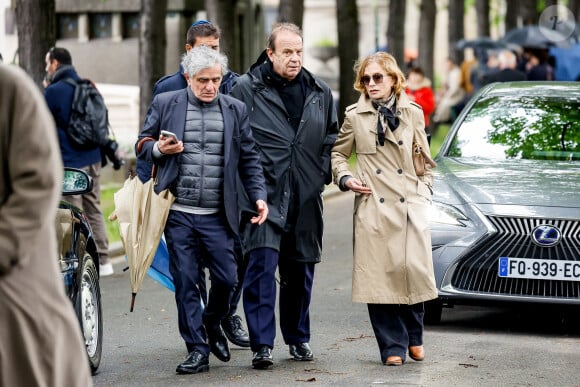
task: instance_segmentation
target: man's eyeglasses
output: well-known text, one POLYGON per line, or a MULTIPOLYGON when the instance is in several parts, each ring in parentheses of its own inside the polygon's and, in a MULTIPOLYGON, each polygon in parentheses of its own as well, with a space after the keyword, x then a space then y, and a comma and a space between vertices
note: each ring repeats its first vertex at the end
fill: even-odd
POLYGON ((384 76, 385 75, 378 73, 376 73, 371 76, 367 75, 362 76, 361 78, 361 82, 366 86, 370 85, 371 77, 375 84, 379 84, 383 82, 384 76))

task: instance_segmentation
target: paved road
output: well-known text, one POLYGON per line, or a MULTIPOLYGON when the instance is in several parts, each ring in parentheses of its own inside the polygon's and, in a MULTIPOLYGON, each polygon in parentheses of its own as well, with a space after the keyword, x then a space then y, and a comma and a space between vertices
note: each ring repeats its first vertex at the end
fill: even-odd
POLYGON ((314 362, 302 363, 290 360, 287 349, 278 336, 274 352, 275 366, 265 371, 253 370, 250 365, 251 354, 250 350, 232 347, 232 361, 224 364, 211 355, 209 373, 194 375, 175 375, 175 367, 187 354, 177 331, 176 310, 172 293, 147 277, 137 297, 135 311, 129 314, 130 292, 128 272, 121 271, 125 263, 117 258, 115 268, 118 274, 102 279, 105 328, 105 342, 101 367, 94 379, 95 386, 188 386, 196 384, 220 386, 227 385, 345 385, 366 386, 377 385, 402 386, 580 386, 580 320, 576 317, 546 309, 522 310, 495 308, 458 307, 444 311, 442 325, 426 327, 425 337, 426 357, 424 362, 408 361, 403 367, 385 367, 381 363, 365 305, 350 302, 352 209, 352 195, 341 193, 326 200, 325 224, 326 230, 323 262, 317 266, 311 321, 313 335, 311 342, 316 358, 314 362))

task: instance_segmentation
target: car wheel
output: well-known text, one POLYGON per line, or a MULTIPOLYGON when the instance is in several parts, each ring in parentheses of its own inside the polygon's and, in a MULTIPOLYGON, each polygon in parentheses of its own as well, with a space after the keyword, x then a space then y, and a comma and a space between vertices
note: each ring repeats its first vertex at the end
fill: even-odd
POLYGON ((98 368, 101 359, 103 332, 102 310, 98 271, 93 259, 90 255, 86 253, 82 262, 82 270, 75 307, 81 326, 83 337, 91 369, 93 375, 98 368))
POLYGON ((425 303, 425 308, 424 323, 429 324, 438 324, 441 322, 443 305, 440 301, 436 300, 432 300, 425 303))

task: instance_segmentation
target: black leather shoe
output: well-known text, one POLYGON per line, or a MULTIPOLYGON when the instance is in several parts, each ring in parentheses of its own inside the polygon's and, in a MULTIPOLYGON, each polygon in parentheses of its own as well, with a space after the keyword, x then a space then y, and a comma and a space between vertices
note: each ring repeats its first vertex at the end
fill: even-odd
POLYGON ((228 316, 221 321, 221 325, 225 334, 225 335, 230 342, 238 346, 248 348, 246 347, 250 347, 250 341, 248 332, 245 331, 243 327, 241 317, 237 315, 228 316))
POLYGON ((308 343, 300 343, 293 345, 289 345, 289 353, 293 356, 294 360, 301 361, 313 361, 313 354, 310 347, 308 343))
POLYGON ((218 327, 212 328, 207 327, 208 340, 210 345, 211 353, 215 355, 218 359, 224 362, 228 362, 230 359, 230 353, 229 348, 226 337, 224 335, 221 327, 217 326, 218 327))
POLYGON ((256 369, 265 369, 274 364, 273 359, 271 352, 271 348, 267 346, 261 346, 258 351, 253 353, 252 366, 256 369))
POLYGON ((196 350, 192 350, 187 357, 186 360, 177 366, 176 371, 179 374, 192 374, 204 372, 209 372, 209 361, 208 356, 204 355, 200 352, 196 350))

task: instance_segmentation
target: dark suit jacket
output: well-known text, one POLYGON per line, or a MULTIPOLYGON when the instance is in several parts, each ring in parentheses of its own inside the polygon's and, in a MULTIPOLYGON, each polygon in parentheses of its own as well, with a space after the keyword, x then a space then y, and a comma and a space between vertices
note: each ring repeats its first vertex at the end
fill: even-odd
MULTIPOLYGON (((246 105, 231 97, 219 94, 218 96, 224 123, 224 196, 223 201, 225 212, 230 227, 237 235, 239 228, 238 191, 236 176, 238 172, 245 190, 253 204, 260 199, 266 201, 267 197, 263 172, 261 164, 254 140, 251 133, 246 105)), ((139 140, 148 137, 158 139, 161 130, 168 130, 174 132, 181 141, 183 138, 187 108, 187 89, 158 94, 152 103, 143 128, 139 136, 139 140)), ((158 168, 155 190, 158 193, 167 188, 171 188, 178 175, 179 154, 173 155, 167 155, 158 160, 153 158, 152 151, 155 141, 149 141, 144 143, 137 155, 138 159, 157 164, 158 168)))

